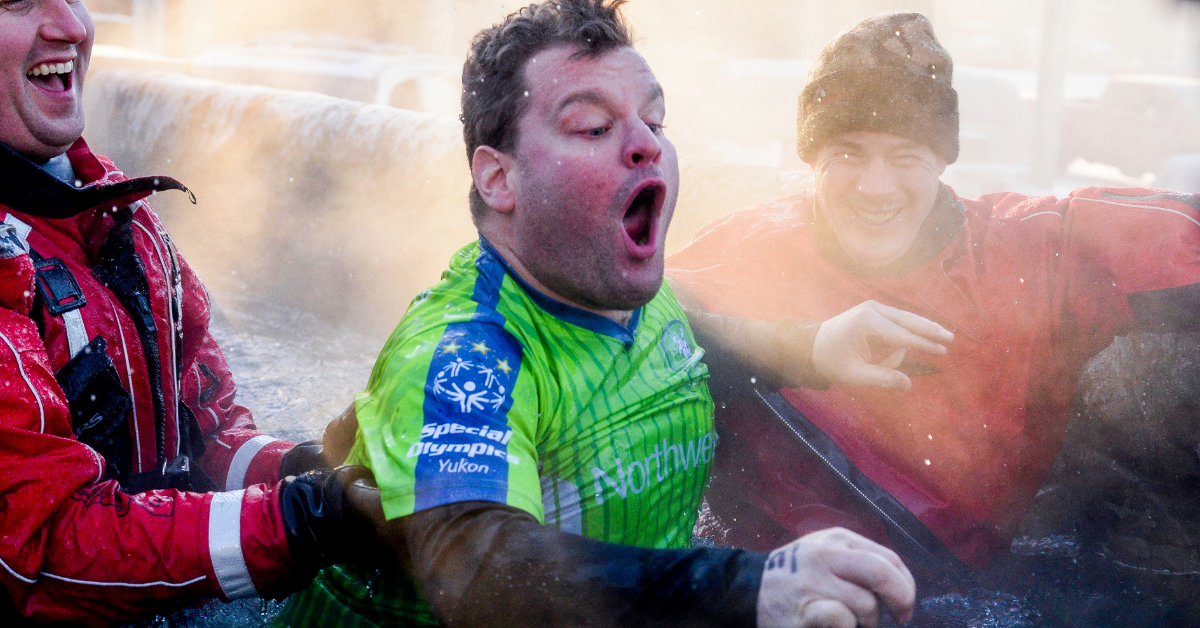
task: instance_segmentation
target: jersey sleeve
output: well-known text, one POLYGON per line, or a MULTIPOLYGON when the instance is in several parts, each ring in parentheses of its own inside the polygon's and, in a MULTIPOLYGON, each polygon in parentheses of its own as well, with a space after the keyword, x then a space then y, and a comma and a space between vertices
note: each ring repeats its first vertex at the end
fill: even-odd
POLYGON ((385 514, 392 519, 451 503, 482 500, 516 507, 542 520, 543 512, 535 446, 539 412, 536 388, 523 363, 523 346, 502 328, 494 324, 471 321, 439 327, 386 347, 366 390, 355 398, 360 428, 349 460, 372 468, 381 491, 385 514))

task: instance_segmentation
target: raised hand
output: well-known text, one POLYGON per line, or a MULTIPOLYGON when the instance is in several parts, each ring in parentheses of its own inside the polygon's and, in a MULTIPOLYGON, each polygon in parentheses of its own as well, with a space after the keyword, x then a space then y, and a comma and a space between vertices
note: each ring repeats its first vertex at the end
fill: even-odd
POLYGON ((952 333, 936 323, 912 313, 871 301, 867 301, 821 323, 814 340, 812 362, 814 368, 819 375, 833 382, 849 385, 869 386, 905 390, 911 387, 912 382, 906 374, 898 370, 908 349, 939 355, 945 354, 947 350, 943 343, 950 343, 954 337, 952 333))

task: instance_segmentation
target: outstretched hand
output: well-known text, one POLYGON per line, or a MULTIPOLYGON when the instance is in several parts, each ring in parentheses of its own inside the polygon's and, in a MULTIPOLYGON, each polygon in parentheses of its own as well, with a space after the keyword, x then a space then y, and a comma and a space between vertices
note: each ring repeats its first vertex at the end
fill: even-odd
POLYGON ((871 301, 867 301, 821 323, 814 340, 812 361, 815 371, 827 380, 841 384, 907 390, 913 385, 908 376, 898 370, 908 349, 939 355, 945 354, 947 350, 943 343, 950 343, 954 337, 952 333, 936 323, 912 313, 871 301))
POLYGON ((875 627, 880 623, 881 601, 898 621, 906 622, 911 618, 915 601, 915 582, 910 572, 894 552, 862 536, 841 528, 830 528, 807 535, 770 553, 765 564, 757 604, 757 628, 854 628, 858 626, 875 627))

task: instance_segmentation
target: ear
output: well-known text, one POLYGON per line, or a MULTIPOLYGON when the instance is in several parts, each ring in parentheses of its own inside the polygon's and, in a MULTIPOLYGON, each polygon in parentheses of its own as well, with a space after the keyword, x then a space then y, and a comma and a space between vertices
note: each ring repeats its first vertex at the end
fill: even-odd
POLYGON ((494 210, 504 213, 511 212, 515 206, 515 195, 509 181, 509 176, 513 163, 509 156, 489 146, 478 146, 474 152, 472 162, 472 174, 475 186, 485 203, 494 210))

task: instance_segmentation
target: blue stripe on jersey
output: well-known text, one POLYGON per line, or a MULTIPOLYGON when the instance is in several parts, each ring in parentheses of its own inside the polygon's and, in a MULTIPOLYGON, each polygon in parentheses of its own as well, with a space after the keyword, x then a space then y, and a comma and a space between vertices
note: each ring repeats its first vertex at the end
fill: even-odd
MULTIPOLYGON (((624 343, 626 350, 632 346, 637 327, 641 317, 642 307, 635 310, 627 328, 606 317, 562 303, 546 295, 524 281, 481 235, 481 250, 480 259, 489 258, 488 269, 493 272, 493 264, 499 264, 502 268, 530 297, 538 306, 549 314, 563 321, 602 335, 611 337, 624 343)), ((476 283, 476 295, 479 296, 480 282, 476 283)), ((482 276, 484 270, 477 261, 482 276)), ((474 299, 481 302, 479 298, 474 299)))
POLYGON ((502 328, 487 323, 467 322, 447 326, 430 365, 425 385, 424 418, 420 440, 409 449, 407 457, 418 457, 415 473, 415 512, 446 504, 467 501, 487 501, 507 504, 509 464, 537 464, 507 452, 512 432, 508 425, 508 413, 513 403, 511 394, 521 366, 522 351, 520 345, 502 328))
POLYGON ((480 239, 480 251, 475 262, 477 276, 472 297, 481 307, 494 312, 499 302, 501 286, 506 272, 506 266, 501 257, 481 234, 480 239))

